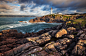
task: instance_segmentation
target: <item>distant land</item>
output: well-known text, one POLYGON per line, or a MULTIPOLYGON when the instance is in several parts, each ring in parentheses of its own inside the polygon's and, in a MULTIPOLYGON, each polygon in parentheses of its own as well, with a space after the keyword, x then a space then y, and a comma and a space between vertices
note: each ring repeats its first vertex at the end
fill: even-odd
POLYGON ((30 15, 0 15, 0 17, 36 17, 38 16, 30 15))

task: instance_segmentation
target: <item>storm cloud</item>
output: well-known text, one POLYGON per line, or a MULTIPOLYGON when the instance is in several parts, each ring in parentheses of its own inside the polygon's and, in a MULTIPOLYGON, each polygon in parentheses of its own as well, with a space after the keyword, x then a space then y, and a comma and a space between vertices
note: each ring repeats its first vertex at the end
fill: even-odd
MULTIPOLYGON (((17 0, 21 3, 23 3, 32 2, 32 1, 38 5, 50 5, 51 7, 60 8, 61 10, 66 9, 74 10, 81 11, 85 10, 86 8, 86 0, 17 0)), ((49 8, 44 8, 44 10, 48 9, 49 8)))
MULTIPOLYGON (((8 3, 19 4, 19 5, 18 9, 20 6, 20 11, 24 11, 33 12, 38 10, 33 10, 40 7, 42 9, 37 9, 40 10, 43 12, 45 11, 49 12, 51 7, 53 8, 53 12, 56 13, 57 12, 66 13, 70 13, 74 12, 72 13, 77 12, 86 12, 86 0, 0 0, 0 2, 4 2, 3 6, 1 3, 0 6, 1 11, 5 11, 5 8, 7 10, 12 10, 13 9, 12 5, 8 5, 8 3), (4 10, 2 10, 3 8, 4 10), (7 5, 6 6, 6 4, 7 4, 7 5), (22 6, 22 4, 23 4, 23 5, 22 6)), ((17 8, 16 7, 16 9, 17 9, 17 8)))

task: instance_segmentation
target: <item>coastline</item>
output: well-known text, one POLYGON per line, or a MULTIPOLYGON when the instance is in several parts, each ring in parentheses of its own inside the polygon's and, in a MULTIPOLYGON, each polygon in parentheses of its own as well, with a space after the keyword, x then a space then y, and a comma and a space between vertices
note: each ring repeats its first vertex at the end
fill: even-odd
POLYGON ((27 34, 18 33, 18 31, 16 30, 4 30, 0 32, 0 52, 1 50, 0 55, 3 56, 22 56, 26 55, 29 56, 34 55, 38 56, 39 55, 44 56, 48 55, 49 56, 51 55, 56 56, 56 55, 61 56, 75 56, 79 55, 82 56, 86 55, 85 52, 86 54, 85 49, 86 51, 86 25, 82 26, 81 27, 81 23, 75 24, 72 23, 67 21, 68 22, 64 22, 60 25, 54 27, 48 28, 45 29, 35 33, 31 32, 33 33, 25 33, 27 34))
MULTIPOLYGON (((3 37, 3 41, 2 42, 0 38, 1 43, 0 41, 0 46, 2 49, 0 49, 1 50, 2 50, 4 51, 1 51, 0 55, 2 55, 3 53, 4 56, 9 55, 7 56, 12 55, 23 55, 21 56, 25 55, 30 55, 34 53, 35 56, 35 53, 40 53, 41 51, 41 55, 45 54, 43 52, 47 53, 48 55, 52 55, 48 53, 51 53, 49 52, 53 53, 53 51, 46 50, 48 49, 46 48, 51 49, 53 50, 57 53, 53 55, 56 55, 57 54, 61 56, 65 55, 65 53, 67 53, 66 55, 76 55, 72 53, 71 52, 70 50, 72 49, 72 51, 74 50, 76 49, 72 47, 76 47, 80 41, 83 41, 84 40, 85 41, 84 37, 83 39, 80 37, 77 38, 77 36, 83 36, 81 35, 85 33, 83 32, 85 29, 84 27, 83 30, 80 30, 77 29, 73 27, 74 28, 71 28, 64 23, 62 25, 54 26, 56 27, 47 28, 36 33, 32 33, 34 32, 30 33, 22 34, 23 33, 18 33, 17 30, 4 30, 1 32, 0 33, 0 37, 3 37), (67 41, 63 43, 65 43, 65 45, 69 46, 66 48, 66 47, 67 46, 62 46, 61 48, 65 48, 67 49, 65 51, 63 49, 59 49, 63 52, 59 54, 60 53, 55 51, 59 51, 53 47, 51 47, 56 45, 56 43, 63 41, 61 40, 65 41, 65 40, 67 41), (29 51, 28 50, 29 47, 30 49, 33 45, 34 46, 33 48, 37 50, 35 51, 34 52, 33 49, 31 49, 29 50, 33 50, 31 51, 33 52, 29 51), (5 47, 6 47, 5 51, 3 48, 5 47), (22 52, 24 49, 25 51, 25 52, 22 52), (27 51, 26 53, 27 50, 30 54, 27 53, 27 51), (35 43, 34 40, 37 40, 35 43), (37 48, 35 47, 38 46, 37 48), (82 33, 80 32, 82 31, 82 33), (46 40, 43 40, 44 39, 46 40), (7 42, 8 41, 10 42, 7 42), (45 52, 46 51, 48 52, 45 52)), ((86 47, 82 46, 83 47, 82 49, 86 47)), ((84 42, 82 43, 86 44, 84 42)), ((80 54, 83 52, 79 53, 80 54)), ((62 44, 61 42, 60 44, 62 44)), ((79 45, 78 47, 80 47, 79 45)), ((60 48, 59 46, 58 47, 60 48)))

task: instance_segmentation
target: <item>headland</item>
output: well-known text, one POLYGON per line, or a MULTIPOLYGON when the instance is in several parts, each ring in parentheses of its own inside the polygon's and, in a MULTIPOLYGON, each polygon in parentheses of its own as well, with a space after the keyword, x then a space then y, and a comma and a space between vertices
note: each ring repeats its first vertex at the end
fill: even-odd
POLYGON ((52 15, 48 16, 44 16, 30 20, 31 23, 44 22, 42 21, 49 23, 56 22, 54 23, 62 22, 62 24, 54 27, 48 28, 47 28, 36 33, 32 33, 34 32, 30 33, 22 34, 21 32, 19 33, 18 34, 17 30, 2 30, 0 33, 0 56, 26 56, 24 55, 29 56, 33 56, 31 55, 38 56, 85 56, 86 54, 86 14, 80 14, 82 15, 74 16, 56 16, 56 18, 54 14, 54 16, 52 15))

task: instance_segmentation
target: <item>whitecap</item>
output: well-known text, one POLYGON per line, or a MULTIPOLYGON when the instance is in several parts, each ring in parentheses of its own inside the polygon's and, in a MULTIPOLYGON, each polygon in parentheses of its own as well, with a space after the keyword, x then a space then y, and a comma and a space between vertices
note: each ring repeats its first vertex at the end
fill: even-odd
POLYGON ((19 31, 22 32, 24 34, 26 33, 22 30, 19 31))
POLYGON ((14 24, 2 25, 0 26, 0 30, 4 29, 2 30, 6 29, 10 29, 13 28, 26 26, 31 25, 31 23, 17 23, 19 24, 14 24))

